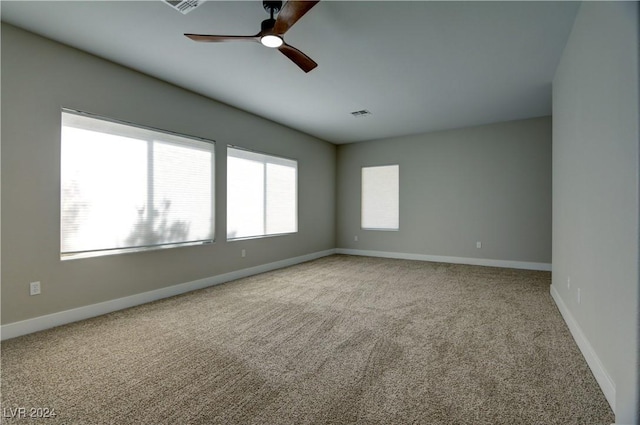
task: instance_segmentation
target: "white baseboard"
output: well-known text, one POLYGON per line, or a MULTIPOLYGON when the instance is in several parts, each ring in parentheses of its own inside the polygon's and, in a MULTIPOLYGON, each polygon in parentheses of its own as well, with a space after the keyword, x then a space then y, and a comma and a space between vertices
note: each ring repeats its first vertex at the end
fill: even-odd
POLYGON ((613 411, 615 412, 616 389, 614 381, 610 377, 589 341, 561 297, 553 284, 550 288, 550 293, 577 344, 606 398, 613 411))
POLYGON ((552 267, 550 263, 542 263, 502 260, 441 256, 418 254, 377 251, 371 250, 362 250, 339 248, 335 250, 337 254, 341 254, 365 256, 401 259, 426 261, 447 263, 462 264, 509 268, 534 270, 545 271, 551 271, 552 267))
POLYGON ((128 308, 157 300, 216 285, 254 275, 290 266, 334 254, 336 250, 331 249, 305 255, 226 273, 143 293, 85 306, 8 324, 0 326, 0 340, 4 340, 74 322, 128 308))

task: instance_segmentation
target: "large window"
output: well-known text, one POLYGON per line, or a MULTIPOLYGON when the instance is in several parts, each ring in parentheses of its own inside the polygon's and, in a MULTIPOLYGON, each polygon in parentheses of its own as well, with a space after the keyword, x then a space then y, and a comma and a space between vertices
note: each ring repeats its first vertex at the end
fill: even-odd
POLYGON ((227 239, 233 239, 264 236, 297 232, 297 161, 231 147, 227 148, 227 239))
POLYGON ((362 167, 362 174, 361 225, 363 229, 382 230, 399 230, 399 165, 388 165, 386 166, 362 167))
POLYGON ((61 151, 61 258, 102 255, 136 250, 214 242, 214 200, 213 185, 214 147, 212 142, 166 133, 65 110, 62 113, 61 151))

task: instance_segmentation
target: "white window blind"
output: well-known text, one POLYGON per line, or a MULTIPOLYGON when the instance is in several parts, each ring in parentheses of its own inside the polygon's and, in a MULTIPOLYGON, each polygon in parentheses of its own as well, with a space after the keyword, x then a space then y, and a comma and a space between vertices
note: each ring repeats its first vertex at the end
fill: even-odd
POLYGON ((363 229, 386 230, 399 230, 399 165, 390 165, 386 166, 362 167, 362 184, 361 225, 363 229))
POLYGON ((162 132, 64 110, 62 114, 61 153, 61 258, 102 255, 135 250, 213 242, 214 236, 214 201, 213 184, 214 146, 212 142, 162 132))
POLYGON ((297 232, 297 161, 231 147, 227 148, 227 239, 233 239, 264 236, 297 232))

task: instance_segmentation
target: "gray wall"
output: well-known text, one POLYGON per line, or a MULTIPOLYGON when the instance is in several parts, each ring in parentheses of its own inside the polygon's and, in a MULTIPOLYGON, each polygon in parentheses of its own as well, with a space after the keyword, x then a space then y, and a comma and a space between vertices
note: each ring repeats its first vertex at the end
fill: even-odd
POLYGON ((551 118, 544 117, 427 134, 338 146, 337 244, 339 248, 431 255, 544 263, 551 263, 551 118), (361 166, 400 164, 400 231, 360 230, 360 216, 361 166), (482 241, 482 249, 476 249, 476 241, 482 241))
POLYGON ((616 423, 637 423, 637 418, 638 282, 638 145, 639 141, 638 124, 638 5, 634 2, 585 2, 581 6, 553 83, 553 285, 615 384, 616 423), (577 289, 581 288, 581 304, 577 302, 577 289), (567 284, 567 277, 571 277, 571 289, 567 284))
POLYGON ((3 24, 2 29, 2 176, 2 318, 4 324, 152 290, 253 266, 335 248, 335 146, 328 143, 216 102, 98 58, 3 24), (68 107, 139 124, 215 140, 217 161, 216 202, 216 243, 211 245, 66 261, 59 260, 60 198, 60 107, 68 107), (226 243, 225 237, 226 187, 225 168, 226 143, 299 159, 299 233, 292 235, 226 243), (29 297, 28 283, 37 280, 42 281, 42 295, 29 297), (248 250, 246 259, 239 256, 242 248, 248 250))

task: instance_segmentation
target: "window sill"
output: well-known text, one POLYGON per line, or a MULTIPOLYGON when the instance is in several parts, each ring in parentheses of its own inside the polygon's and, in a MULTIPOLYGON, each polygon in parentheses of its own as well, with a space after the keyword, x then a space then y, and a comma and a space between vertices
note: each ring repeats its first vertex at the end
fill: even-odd
POLYGON ((201 241, 172 244, 140 247, 115 249, 107 250, 102 250, 83 252, 60 254, 60 260, 65 261, 88 258, 135 253, 162 250, 185 247, 204 245, 211 245, 215 242, 213 239, 209 241, 201 241))

